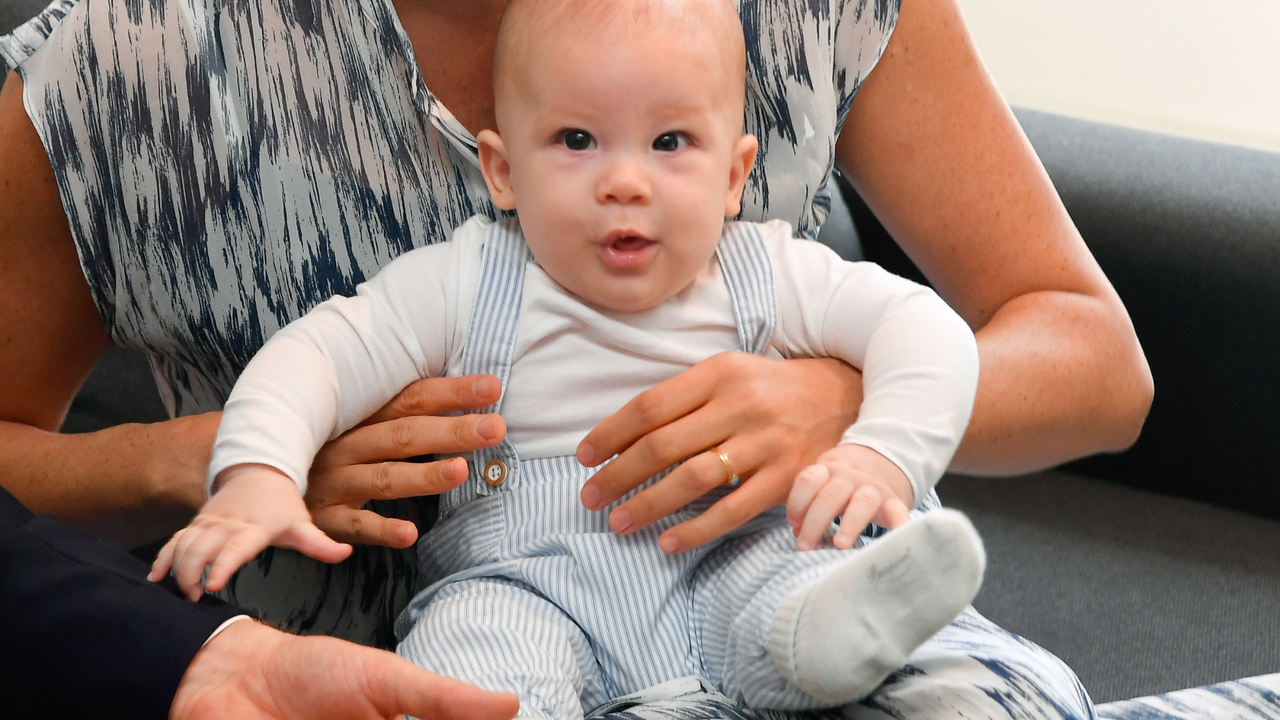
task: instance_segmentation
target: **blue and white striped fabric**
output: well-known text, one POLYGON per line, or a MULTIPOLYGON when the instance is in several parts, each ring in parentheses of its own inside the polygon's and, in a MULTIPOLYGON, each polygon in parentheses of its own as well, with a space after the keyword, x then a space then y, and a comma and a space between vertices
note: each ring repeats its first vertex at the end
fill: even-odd
MULTIPOLYGON (((594 472, 572 457, 522 458, 508 445, 472 461, 469 482, 445 496, 437 526, 418 544, 423 576, 434 583, 412 600, 397 624, 400 654, 433 671, 522 697, 522 715, 555 718, 581 717, 584 709, 682 677, 697 676, 730 708, 809 710, 821 704, 786 683, 769 656, 766 643, 773 614, 785 595, 819 577, 853 553, 828 547, 800 554, 780 508, 765 514, 719 542, 671 557, 658 550, 657 537, 670 526, 694 516, 729 490, 722 490, 632 535, 621 537, 609 530, 606 513, 587 511, 577 499, 581 486, 594 472), (481 476, 490 459, 503 462, 506 479, 494 488, 481 476)), ((841 710, 847 714, 888 712, 899 717, 1090 717, 1088 697, 1070 672, 1048 653, 1003 631, 970 611, 929 642, 866 703, 841 710)), ((525 268, 531 261, 516 223, 490 226, 462 372, 491 372, 505 382, 510 367, 525 268)), ((777 316, 770 259, 755 226, 738 224, 723 236, 717 252, 739 327, 738 349, 760 353, 767 347, 777 316)), ((929 497, 921 510, 936 507, 936 496, 929 497)))
MULTIPOLYGON (((621 538, 608 527, 607 513, 586 510, 577 497, 582 484, 595 472, 570 456, 522 460, 509 442, 474 454, 469 482, 443 496, 440 521, 418 546, 424 578, 437 581, 412 601, 397 627, 406 637, 399 652, 428 668, 488 687, 516 692, 526 701, 525 714, 568 718, 604 701, 684 675, 709 674, 738 702, 791 707, 811 707, 815 701, 782 684, 763 645, 773 611, 784 595, 840 560, 841 550, 798 553, 781 508, 765 514, 723 542, 671 557, 656 546, 659 533, 692 517, 728 490, 719 491, 633 535, 621 538), (504 464, 505 480, 494 488, 481 475, 494 459, 504 464), (527 635, 541 639, 521 655, 514 636, 527 635), (489 612, 473 612, 481 597, 489 612), (575 665, 573 672, 551 672, 575 665)), ((490 225, 461 372, 488 372, 506 383, 512 360, 525 269, 532 260, 516 222, 490 225)), ((743 224, 724 235, 718 249, 721 271, 729 286, 739 332, 738 349, 759 354, 766 349, 778 317, 771 265, 757 226, 743 224)))
MULTIPOLYGON (((1280 673, 1219 683, 1203 687, 1185 689, 1157 695, 1107 703, 1097 706, 1097 717, 1106 720, 1280 720, 1280 673)), ((680 679, 635 695, 617 699, 590 716, 599 720, 701 720, 707 718, 720 718, 724 720, 764 720, 777 717, 777 713, 758 713, 743 709, 730 702, 700 678, 691 677, 680 679)), ((807 720, 848 717, 843 711, 805 714, 807 720)), ((887 711, 869 716, 851 712, 852 717, 902 718, 900 711, 887 711)), ((971 715, 970 718, 1005 716, 999 715, 971 715)), ((1005 693, 1004 697, 1013 697, 1014 693, 1005 693)))

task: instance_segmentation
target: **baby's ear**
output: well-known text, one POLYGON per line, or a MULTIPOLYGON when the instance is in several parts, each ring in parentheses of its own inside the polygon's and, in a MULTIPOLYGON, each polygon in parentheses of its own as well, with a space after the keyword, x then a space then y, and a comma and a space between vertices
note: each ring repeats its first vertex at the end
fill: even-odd
POLYGON ((486 128, 476 136, 479 153, 479 164, 494 205, 500 209, 510 211, 516 208, 514 191, 511 185, 511 169, 506 157, 505 145, 499 134, 486 128))
POLYGON ((741 212, 741 199, 746 180, 753 166, 758 150, 758 140, 754 135, 745 134, 739 138, 734 148, 730 168, 729 184, 725 208, 725 217, 735 217, 741 212))

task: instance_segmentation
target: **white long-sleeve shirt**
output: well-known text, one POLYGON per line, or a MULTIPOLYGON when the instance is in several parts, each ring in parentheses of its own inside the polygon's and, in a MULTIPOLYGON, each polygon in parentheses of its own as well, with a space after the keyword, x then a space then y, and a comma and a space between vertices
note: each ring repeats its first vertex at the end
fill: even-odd
MULTIPOLYGON (((209 478, 237 463, 260 463, 275 467, 304 489, 310 464, 322 445, 374 413, 409 383, 424 377, 459 375, 480 269, 487 219, 475 218, 459 228, 451 241, 407 252, 358 289, 356 297, 334 297, 276 334, 249 364, 227 402, 214 449, 209 478)), ((931 290, 892 275, 871 263, 847 263, 818 243, 793 239, 789 225, 775 221, 761 227, 775 277, 778 317, 767 354, 774 357, 835 357, 863 370, 864 398, 858 419, 842 439, 878 451, 904 470, 919 502, 944 472, 969 420, 978 376, 976 343, 967 325, 931 290)), ((715 354, 736 348, 738 337, 729 293, 714 258, 689 287, 663 304, 641 313, 620 313, 592 307, 563 289, 534 263, 527 269, 512 364, 501 405, 509 439, 524 459, 571 455, 588 431, 642 391, 715 354)))

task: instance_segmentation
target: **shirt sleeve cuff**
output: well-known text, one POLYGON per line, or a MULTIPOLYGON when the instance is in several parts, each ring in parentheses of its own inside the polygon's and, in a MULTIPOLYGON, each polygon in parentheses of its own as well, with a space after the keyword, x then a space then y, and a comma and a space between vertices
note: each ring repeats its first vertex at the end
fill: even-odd
POLYGON ((213 632, 206 638, 201 647, 207 646, 210 642, 230 626, 240 621, 253 619, 250 615, 244 614, 240 614, 232 617, 226 620, 213 630, 213 632))

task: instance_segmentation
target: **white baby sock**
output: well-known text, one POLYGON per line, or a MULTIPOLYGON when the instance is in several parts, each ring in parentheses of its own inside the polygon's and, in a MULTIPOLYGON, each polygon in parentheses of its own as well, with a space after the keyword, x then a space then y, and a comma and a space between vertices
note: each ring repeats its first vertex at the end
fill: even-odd
POLYGON ((769 651, 784 676, 806 693, 835 706, 865 697, 896 669, 900 668, 913 650, 952 621, 970 603, 978 591, 986 565, 982 542, 967 517, 956 511, 939 509, 920 515, 863 548, 852 552, 848 560, 820 579, 789 594, 776 611, 770 627, 769 651))

